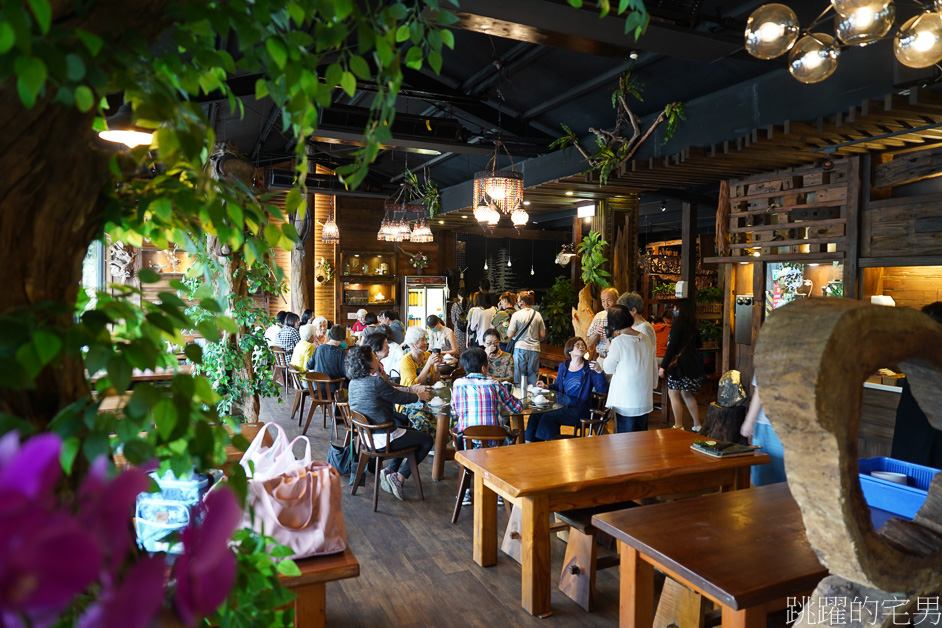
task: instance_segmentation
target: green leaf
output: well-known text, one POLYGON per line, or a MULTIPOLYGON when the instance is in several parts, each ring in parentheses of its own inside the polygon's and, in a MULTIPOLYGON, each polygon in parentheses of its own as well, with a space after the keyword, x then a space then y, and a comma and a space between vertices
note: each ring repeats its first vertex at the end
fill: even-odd
POLYGON ((58 336, 48 331, 40 330, 34 334, 32 342, 35 346, 37 355, 42 364, 45 365, 52 361, 59 352, 62 346, 62 342, 58 336))
POLYGON ((76 107, 82 112, 87 112, 91 110, 95 103, 95 99, 94 94, 90 88, 84 85, 79 85, 74 92, 74 96, 76 107))
POLYGON ((15 45, 16 35, 14 28, 8 22, 0 20, 0 55, 4 54, 10 50, 15 45))
POLYGON ((39 26, 42 33, 47 34, 50 28, 52 19, 52 8, 47 0, 28 0, 28 3, 39 26))
POLYGON ((583 4, 582 0, 569 0, 569 4, 574 7, 576 8, 580 8, 584 5, 583 4))
POLYGON ((190 361, 198 364, 202 362, 202 349, 199 345, 195 344, 188 344, 184 349, 184 353, 190 361))
POLYGON ((268 52, 278 69, 283 69, 287 60, 287 50, 284 44, 278 39, 273 37, 266 40, 265 45, 268 52))
POLYGON ((443 61, 441 53, 435 50, 431 50, 428 55, 428 61, 429 65, 433 70, 436 74, 440 74, 442 66, 443 61))
POLYGON ((142 284, 143 283, 155 283, 161 280, 161 275, 148 268, 143 268, 138 271, 138 276, 142 284))
POLYGON ((454 49, 455 43, 453 34, 450 30, 444 29, 440 31, 442 39, 444 45, 451 49, 454 49))
POLYGON ((409 40, 411 35, 408 23, 399 26, 396 32, 396 42, 399 43, 409 40))
POLYGON ((197 329, 203 337, 212 342, 218 342, 220 338, 220 334, 216 325, 209 321, 202 321, 197 324, 197 329))
POLYGON ((356 77, 350 72, 343 72, 340 82, 340 84, 346 94, 351 97, 355 96, 356 88, 356 77))
POLYGON ((168 440, 177 424, 179 419, 177 408, 170 399, 162 399, 153 407, 153 416, 157 431, 164 440, 168 440))
POLYGON ((231 317, 222 315, 216 317, 216 323, 218 327, 227 332, 235 334, 239 332, 239 327, 235 321, 231 317))
POLYGON ((97 56, 104 44, 103 40, 95 34, 77 28, 74 32, 75 34, 82 42, 93 57, 97 56))
POLYGON ((26 56, 19 56, 14 63, 14 69, 17 75, 17 85, 20 98, 25 106, 32 107, 35 103, 36 97, 45 83, 48 73, 45 63, 38 58, 26 56))
POLYGON ((411 47, 406 54, 405 60, 407 67, 416 70, 421 69, 423 61, 421 48, 416 47, 411 47))
POLYGON ((283 560, 277 564, 277 570, 280 575, 288 577, 296 576, 300 576, 301 572, 293 560, 283 560))
POLYGON ((63 440, 59 458, 61 466, 66 474, 70 476, 74 462, 81 447, 81 442, 79 438, 74 436, 63 440))
POLYGON ((365 59, 358 55, 354 55, 349 60, 349 66, 351 71, 359 78, 364 80, 369 79, 371 74, 369 66, 365 59))

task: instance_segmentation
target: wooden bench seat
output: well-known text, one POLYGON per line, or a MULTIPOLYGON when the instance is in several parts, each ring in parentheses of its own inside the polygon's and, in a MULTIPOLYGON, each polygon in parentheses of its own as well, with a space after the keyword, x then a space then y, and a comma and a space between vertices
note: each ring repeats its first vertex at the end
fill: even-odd
POLYGON ((285 587, 294 592, 297 596, 293 603, 295 611, 294 627, 299 628, 322 628, 326 623, 326 582, 357 577, 359 573, 359 564, 349 547, 343 553, 299 559, 295 561, 301 572, 298 576, 288 577, 282 576, 281 580, 285 587))
POLYGON ((570 510, 556 513, 557 520, 569 526, 568 541, 558 588, 566 595, 587 611, 593 610, 594 604, 595 580, 597 570, 618 566, 620 561, 618 555, 599 558, 597 554, 598 534, 605 534, 592 523, 592 516, 638 506, 634 501, 629 501, 612 504, 570 510))

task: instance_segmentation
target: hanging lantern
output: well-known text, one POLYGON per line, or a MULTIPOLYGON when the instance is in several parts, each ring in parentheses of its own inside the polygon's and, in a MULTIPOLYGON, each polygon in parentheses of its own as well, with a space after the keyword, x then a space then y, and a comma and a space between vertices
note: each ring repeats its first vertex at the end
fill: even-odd
POLYGON ((826 34, 820 33, 814 33, 801 38, 792 49, 789 55, 788 64, 789 70, 793 77, 803 83, 811 84, 819 82, 829 77, 836 70, 839 51, 834 38, 826 34))
POLYGON ((845 44, 863 46, 879 40, 885 36, 893 25, 895 14, 895 7, 891 3, 876 13, 869 7, 860 8, 848 16, 839 16, 835 18, 835 31, 838 38, 845 44))
POLYGON ((928 67, 942 61, 942 15, 935 12, 921 14, 909 20, 901 27, 899 35, 894 42, 894 53, 899 62, 909 67, 918 68, 928 67))
POLYGON ((511 220, 514 226, 518 231, 528 223, 529 215, 520 205, 511 214, 511 220))
POLYGON ((322 243, 331 245, 339 243, 340 237, 339 228, 334 219, 335 197, 331 197, 331 205, 330 207, 327 221, 323 224, 322 231, 322 243))
POLYGON ((754 57, 767 60, 780 56, 789 50, 798 39, 800 27, 797 17, 793 10, 785 5, 776 3, 761 6, 749 16, 745 33, 745 49, 754 57))
POLYGON ((503 212, 508 213, 522 201, 523 193, 523 176, 514 171, 503 171, 491 170, 476 173, 473 185, 474 202, 478 204, 482 202, 489 201, 503 212))

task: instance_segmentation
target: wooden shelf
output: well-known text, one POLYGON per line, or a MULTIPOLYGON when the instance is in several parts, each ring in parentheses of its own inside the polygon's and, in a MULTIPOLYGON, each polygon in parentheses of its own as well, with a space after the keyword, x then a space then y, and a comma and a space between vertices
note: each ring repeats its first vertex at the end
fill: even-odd
POLYGON ((731 218, 742 217, 752 215, 773 213, 788 212, 795 209, 831 207, 841 207, 846 205, 847 201, 845 200, 837 200, 828 202, 799 204, 784 206, 785 207, 766 208, 729 213, 731 218))
POLYGON ((397 283, 399 278, 386 275, 341 275, 339 279, 343 282, 364 283, 397 283))
MULTIPOLYGON (((771 198, 793 194, 802 193, 810 193, 833 188, 838 187, 842 185, 846 187, 847 181, 838 181, 838 182, 785 190, 781 190, 776 192, 766 192, 748 195, 739 196, 730 198, 731 205, 734 202, 753 200, 764 198, 771 198)), ((770 176, 766 175, 770 179, 775 178, 770 176)))
MULTIPOLYGON (((796 246, 806 244, 840 244, 835 238, 809 238, 805 239, 781 240, 774 240, 766 242, 754 242, 729 244, 730 250, 737 250, 753 248, 770 248, 786 246, 796 246)), ((839 239, 843 239, 842 235, 839 239)))
POLYGON ((718 264, 719 263, 736 263, 745 262, 749 263, 794 261, 798 262, 811 263, 844 259, 844 252, 830 252, 826 253, 808 253, 776 254, 764 255, 757 257, 745 255, 741 256, 715 257, 705 259, 704 263, 718 264))
POLYGON ((737 227, 729 229, 729 233, 748 233, 760 231, 770 231, 799 228, 840 225, 846 223, 846 218, 840 218, 836 219, 814 220, 805 220, 801 222, 787 223, 772 225, 761 225, 750 227, 737 227))

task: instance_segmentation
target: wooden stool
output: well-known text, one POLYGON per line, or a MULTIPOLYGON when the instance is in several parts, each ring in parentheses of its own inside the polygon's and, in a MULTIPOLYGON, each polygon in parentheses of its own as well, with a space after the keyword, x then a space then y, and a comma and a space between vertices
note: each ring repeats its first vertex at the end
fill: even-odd
POLYGON ((598 558, 597 553, 598 534, 605 534, 591 523, 593 515, 620 510, 637 506, 636 502, 623 502, 591 508, 577 509, 556 513, 556 519, 569 526, 568 541, 558 588, 566 595, 587 611, 593 611, 596 570, 617 566, 620 561, 618 555, 598 558))

